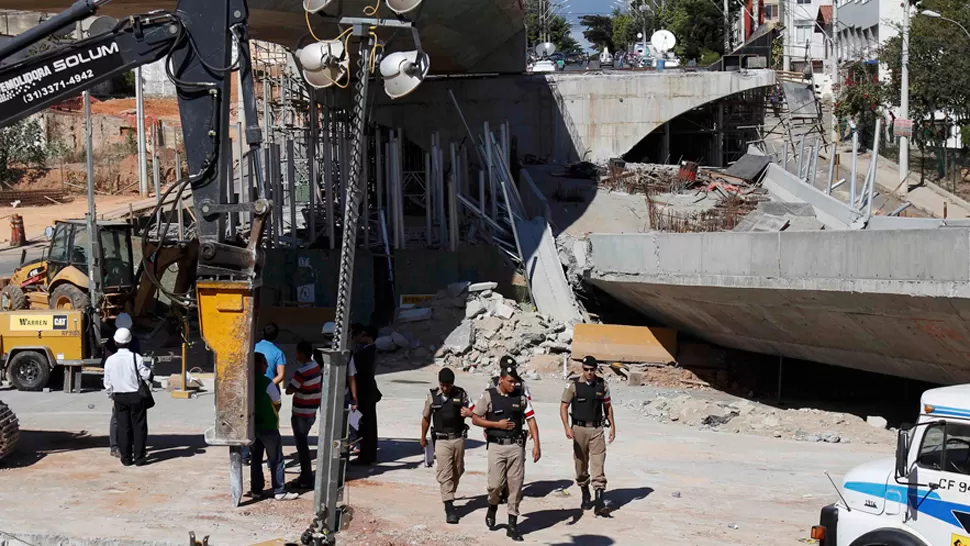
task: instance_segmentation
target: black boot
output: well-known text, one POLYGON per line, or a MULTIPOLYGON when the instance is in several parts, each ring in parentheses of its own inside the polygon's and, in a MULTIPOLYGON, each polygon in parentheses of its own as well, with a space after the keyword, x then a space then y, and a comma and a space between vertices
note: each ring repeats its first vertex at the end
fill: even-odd
POLYGON ((452 501, 445 501, 444 503, 446 518, 446 522, 450 524, 456 524, 459 522, 459 518, 452 501))
POLYGON ((597 515, 604 515, 606 511, 605 503, 603 498, 604 490, 602 489, 596 489, 595 494, 595 508, 594 513, 597 515))
POLYGON ((489 505, 487 512, 485 521, 487 526, 490 530, 495 530, 496 520, 497 505, 489 505))
POLYGON ((582 486, 581 489, 582 497, 581 506, 582 510, 588 510, 592 508, 591 494, 588 486, 582 486))
POLYGON ((524 540, 522 536, 519 532, 517 526, 517 516, 509 515, 507 535, 509 537, 514 541, 518 542, 522 542, 524 540))

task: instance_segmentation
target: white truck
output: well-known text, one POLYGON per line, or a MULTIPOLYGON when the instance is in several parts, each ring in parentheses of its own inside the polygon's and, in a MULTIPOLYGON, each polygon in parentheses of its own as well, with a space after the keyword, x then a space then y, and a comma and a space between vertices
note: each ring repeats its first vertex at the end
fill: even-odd
POLYGON ((932 389, 922 394, 919 418, 915 426, 899 431, 895 459, 883 459, 856 467, 844 476, 840 502, 822 508, 819 525, 812 527, 811 535, 823 546, 970 546, 970 384, 932 389))

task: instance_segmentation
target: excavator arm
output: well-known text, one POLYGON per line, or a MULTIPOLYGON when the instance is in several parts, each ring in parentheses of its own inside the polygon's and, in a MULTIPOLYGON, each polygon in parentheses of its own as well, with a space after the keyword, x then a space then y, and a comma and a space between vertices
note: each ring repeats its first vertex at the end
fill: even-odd
MULTIPOLYGON (((246 137, 251 149, 258 150, 261 141, 250 62, 247 25, 248 11, 246 0, 179 0, 175 12, 161 11, 127 17, 108 32, 0 68, 0 126, 6 126, 134 68, 165 58, 169 76, 176 86, 190 176, 172 186, 157 207, 162 207, 174 191, 177 202, 186 191, 191 191, 196 210, 199 248, 195 302, 185 294, 171 293, 159 286, 175 303, 198 307, 202 336, 215 356, 215 425, 204 434, 208 444, 230 446, 230 484, 234 504, 238 506, 242 493, 241 447, 253 442, 253 353, 255 320, 255 294, 259 284, 261 257, 260 245, 271 205, 266 199, 257 153, 250 153, 257 178, 258 200, 244 204, 229 204, 227 186, 232 177, 225 156, 231 153, 229 131, 230 82, 234 71, 240 71, 247 124, 246 137), (252 219, 248 240, 242 245, 226 242, 226 219, 231 212, 250 212, 252 219)), ((0 61, 93 14, 106 0, 78 0, 72 7, 0 46, 0 61)), ((156 223, 161 215, 151 214, 156 223)))

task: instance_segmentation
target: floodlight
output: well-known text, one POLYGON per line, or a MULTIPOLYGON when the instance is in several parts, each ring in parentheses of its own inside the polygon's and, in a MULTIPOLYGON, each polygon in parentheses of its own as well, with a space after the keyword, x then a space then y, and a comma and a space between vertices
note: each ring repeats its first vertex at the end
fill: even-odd
POLYGON ((316 13, 324 9, 328 6, 333 3, 334 0, 303 0, 303 6, 306 11, 312 13, 316 13))
POLYGON ((335 41, 323 41, 308 45, 297 52, 304 77, 309 84, 316 88, 325 88, 333 85, 346 77, 349 72, 349 57, 346 53, 343 42, 339 40, 335 41))
POLYGON ((385 0, 388 7, 394 12, 399 15, 410 12, 417 8, 421 4, 423 0, 385 0))
POLYGON ((430 65, 428 56, 422 52, 417 50, 402 52, 394 52, 384 57, 380 64, 380 71, 383 78, 386 93, 392 99, 400 98, 412 92, 423 80, 427 75, 430 65))

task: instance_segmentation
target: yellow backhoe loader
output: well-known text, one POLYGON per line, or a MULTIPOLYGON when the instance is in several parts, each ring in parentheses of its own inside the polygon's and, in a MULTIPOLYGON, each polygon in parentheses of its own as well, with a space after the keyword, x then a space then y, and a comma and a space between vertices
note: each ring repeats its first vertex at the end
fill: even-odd
MULTIPOLYGON (((21 265, 13 274, 0 292, 0 310, 9 311, 28 309, 85 310, 90 302, 88 267, 89 232, 84 220, 57 221, 53 227, 48 229, 49 244, 42 259, 21 265)), ((103 293, 101 315, 106 320, 113 319, 118 313, 125 311, 135 286, 132 252, 132 226, 122 222, 97 222, 98 244, 94 246, 103 284, 103 293)))

